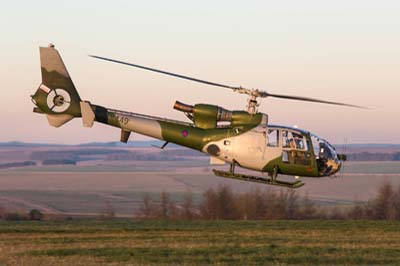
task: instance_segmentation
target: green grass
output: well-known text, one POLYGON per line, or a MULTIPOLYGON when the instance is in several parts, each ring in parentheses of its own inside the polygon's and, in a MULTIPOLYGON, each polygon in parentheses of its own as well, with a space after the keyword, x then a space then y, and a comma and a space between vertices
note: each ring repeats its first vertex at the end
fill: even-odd
POLYGON ((142 221, 119 220, 107 221, 82 220, 65 222, 0 222, 0 265, 82 265, 397 265, 400 260, 400 222, 358 221, 203 221, 184 222, 142 221))

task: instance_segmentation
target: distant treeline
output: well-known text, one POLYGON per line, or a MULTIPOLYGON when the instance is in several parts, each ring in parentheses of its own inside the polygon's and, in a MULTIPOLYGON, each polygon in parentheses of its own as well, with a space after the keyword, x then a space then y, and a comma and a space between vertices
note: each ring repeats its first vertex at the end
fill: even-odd
POLYGON ((131 152, 122 154, 118 153, 111 154, 107 156, 107 159, 112 160, 126 160, 149 161, 169 161, 184 160, 188 157, 201 157, 206 155, 200 152, 195 150, 185 149, 176 149, 172 150, 164 150, 157 152, 131 152))
POLYGON ((43 160, 42 163, 44 165, 76 165, 76 161, 72 160, 66 160, 51 159, 47 160, 43 160))
POLYGON ((400 161, 400 152, 394 153, 375 153, 367 152, 364 152, 360 153, 351 153, 347 155, 348 160, 351 161, 400 161))
POLYGON ((379 187, 376 197, 365 203, 356 203, 352 206, 340 207, 324 207, 318 206, 306 196, 300 196, 297 191, 288 189, 277 192, 276 190, 263 190, 257 188, 245 193, 235 193, 229 186, 221 185, 215 188, 210 188, 204 192, 202 203, 195 205, 191 194, 187 195, 182 204, 178 204, 171 199, 168 193, 162 192, 158 201, 154 200, 148 194, 143 198, 141 210, 135 216, 145 219, 184 220, 200 219, 203 220, 217 220, 221 219, 232 220, 249 220, 286 219, 302 220, 307 219, 322 219, 345 220, 367 219, 378 220, 400 220, 400 186, 395 188, 391 183, 385 182, 379 187))
POLYGON ((31 157, 32 160, 70 160, 75 161, 84 160, 83 156, 103 155, 107 155, 115 153, 119 153, 121 154, 125 153, 129 153, 129 151, 118 149, 86 149, 68 150, 64 150, 59 150, 37 151, 32 152, 31 157))
POLYGON ((172 161, 181 160, 184 158, 178 158, 174 156, 170 156, 157 153, 145 153, 131 152, 127 154, 121 154, 117 153, 111 154, 107 156, 107 160, 125 160, 144 161, 172 161))
POLYGON ((35 166, 36 164, 36 162, 32 161, 26 161, 22 162, 14 162, 10 163, 0 164, 0 169, 10 168, 17 167, 31 166, 35 166))

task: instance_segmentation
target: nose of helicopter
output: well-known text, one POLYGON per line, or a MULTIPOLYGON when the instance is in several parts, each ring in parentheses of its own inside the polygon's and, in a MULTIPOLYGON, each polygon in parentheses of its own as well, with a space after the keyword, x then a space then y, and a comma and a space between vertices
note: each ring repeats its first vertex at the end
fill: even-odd
POLYGON ((342 165, 342 155, 338 155, 335 149, 332 145, 328 143, 323 143, 325 144, 320 145, 320 157, 319 161, 320 171, 320 176, 330 176, 335 174, 341 169, 342 165))
POLYGON ((347 158, 345 154, 338 154, 335 148, 330 144, 329 143, 330 149, 332 152, 332 157, 330 158, 332 165, 332 169, 329 175, 331 175, 335 174, 341 170, 344 160, 345 162, 347 158))
POLYGON ((342 162, 339 160, 335 160, 332 164, 332 168, 330 172, 329 171, 329 176, 332 175, 336 174, 340 170, 342 166, 342 162))

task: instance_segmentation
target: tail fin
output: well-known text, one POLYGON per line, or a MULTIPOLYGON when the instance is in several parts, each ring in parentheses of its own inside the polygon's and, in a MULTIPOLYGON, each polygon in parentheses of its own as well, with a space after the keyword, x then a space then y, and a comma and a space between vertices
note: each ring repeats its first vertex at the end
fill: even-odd
POLYGON ((40 47, 40 57, 41 63, 42 83, 32 97, 32 100, 37 107, 33 111, 46 114, 50 125, 58 127, 66 123, 76 117, 82 117, 81 106, 84 105, 87 107, 88 103, 82 102, 80 97, 65 66, 59 53, 51 43, 48 47, 40 47))

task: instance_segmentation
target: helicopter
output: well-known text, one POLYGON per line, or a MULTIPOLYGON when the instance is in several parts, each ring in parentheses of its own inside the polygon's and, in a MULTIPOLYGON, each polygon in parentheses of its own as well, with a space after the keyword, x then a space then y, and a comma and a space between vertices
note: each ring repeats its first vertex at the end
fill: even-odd
POLYGON ((190 77, 144 66, 94 55, 89 55, 96 59, 125 65, 213 86, 225 88, 248 96, 246 109, 230 111, 222 107, 209 104, 199 104, 191 105, 176 101, 173 108, 185 114, 189 122, 180 121, 103 107, 81 99, 78 93, 58 51, 52 43, 45 47, 40 47, 41 74, 42 81, 35 93, 30 97, 35 106, 33 110, 36 113, 45 114, 50 125, 54 127, 60 127, 74 118, 82 118, 83 127, 92 127, 95 122, 115 127, 120 129, 120 142, 127 143, 132 132, 148 136, 166 142, 159 148, 164 149, 169 142, 187 147, 210 155, 210 165, 223 165, 227 163, 231 166, 228 171, 213 169, 213 173, 217 176, 291 188, 297 188, 306 184, 298 177, 312 177, 317 178, 335 175, 341 168, 342 164, 346 159, 346 155, 338 153, 333 145, 326 140, 308 131, 294 127, 274 125, 268 123, 268 114, 258 112, 259 98, 277 98, 361 108, 362 106, 295 96, 274 94, 258 89, 248 89, 240 86, 236 87, 190 77), (235 172, 236 167, 260 172, 260 176, 235 172), (278 179, 279 175, 295 176, 295 181, 289 181, 278 179))

